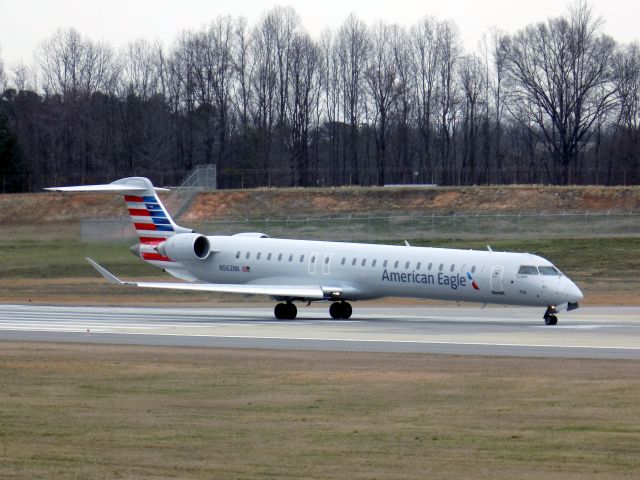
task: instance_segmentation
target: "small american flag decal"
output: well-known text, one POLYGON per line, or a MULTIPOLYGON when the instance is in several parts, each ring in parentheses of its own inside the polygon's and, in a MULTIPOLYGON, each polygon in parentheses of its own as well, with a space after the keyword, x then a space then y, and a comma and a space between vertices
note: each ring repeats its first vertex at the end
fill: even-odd
POLYGON ((250 272, 250 267, 248 266, 242 266, 242 272, 246 273, 250 272))

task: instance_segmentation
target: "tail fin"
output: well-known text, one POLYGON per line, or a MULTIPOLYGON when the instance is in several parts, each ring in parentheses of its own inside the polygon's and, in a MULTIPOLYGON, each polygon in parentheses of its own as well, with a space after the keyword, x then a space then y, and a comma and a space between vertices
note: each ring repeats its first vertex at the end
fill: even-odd
MULTIPOLYGON (((155 188, 149 179, 142 177, 129 177, 112 182, 111 184, 45 188, 45 190, 60 192, 114 192, 123 194, 134 227, 137 232, 141 246, 154 247, 174 235, 180 233, 190 233, 192 230, 178 226, 170 216, 155 191, 165 191, 167 189, 155 188)), ((158 253, 146 252, 143 248, 140 255, 146 260, 166 261, 158 253)))

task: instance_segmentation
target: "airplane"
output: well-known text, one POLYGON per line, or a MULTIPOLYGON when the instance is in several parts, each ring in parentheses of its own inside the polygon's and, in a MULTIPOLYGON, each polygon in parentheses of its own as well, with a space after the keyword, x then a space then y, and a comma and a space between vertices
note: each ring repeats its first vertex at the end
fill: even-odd
POLYGON ((264 233, 248 232, 227 236, 207 236, 177 225, 166 210, 156 192, 168 190, 154 187, 149 179, 142 177, 128 177, 106 184, 46 188, 55 192, 110 192, 123 195, 139 241, 131 250, 137 257, 177 278, 183 282, 143 282, 123 281, 91 259, 86 259, 105 279, 114 284, 133 287, 259 295, 265 295, 277 301, 273 312, 277 319, 292 320, 298 315, 295 303, 330 302, 329 314, 334 319, 350 319, 353 310, 350 302, 387 297, 397 297, 545 307, 543 318, 546 325, 556 325, 558 312, 575 310, 584 296, 579 288, 548 260, 534 254, 505 252, 455 249, 403 246, 271 238, 264 233))

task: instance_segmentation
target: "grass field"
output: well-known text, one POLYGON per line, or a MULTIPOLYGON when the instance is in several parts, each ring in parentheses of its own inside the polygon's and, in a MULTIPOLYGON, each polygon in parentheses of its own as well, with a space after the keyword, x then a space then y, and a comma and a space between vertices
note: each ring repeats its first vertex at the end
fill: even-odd
POLYGON ((640 379, 637 361, 614 361, 462 357, 427 355, 300 352, 13 343, 2 342, 0 352, 0 479, 163 478, 420 479, 430 478, 473 479, 590 479, 637 478, 640 471, 640 379))

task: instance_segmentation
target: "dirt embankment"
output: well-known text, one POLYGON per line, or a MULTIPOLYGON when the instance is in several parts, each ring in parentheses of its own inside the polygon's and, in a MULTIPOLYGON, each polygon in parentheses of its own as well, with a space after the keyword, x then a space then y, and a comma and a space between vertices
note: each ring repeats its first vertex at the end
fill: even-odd
POLYGON ((188 221, 202 221, 221 218, 281 217, 291 215, 313 215, 320 216, 358 214, 393 214, 435 212, 441 213, 466 212, 542 212, 632 210, 640 209, 640 187, 576 187, 572 188, 536 187, 467 187, 463 188, 352 188, 262 190, 208 192, 197 195, 182 218, 188 221))
MULTIPOLYGON (((307 215, 318 216, 361 214, 378 214, 478 212, 553 212, 631 210, 640 210, 640 187, 558 187, 518 186, 513 187, 409 188, 377 188, 283 189, 225 190, 201 193, 194 197, 181 219, 188 222, 228 218, 253 218, 307 215)), ((79 194, 35 193, 29 194, 0 195, 0 224, 7 225, 25 224, 29 225, 77 221, 82 218, 117 218, 127 214, 121 198, 112 194, 79 194)))

